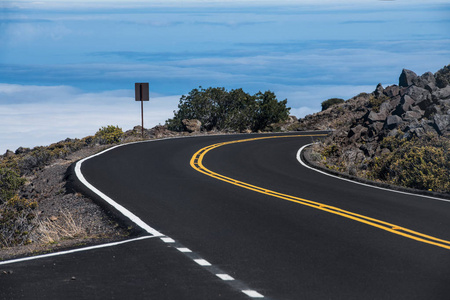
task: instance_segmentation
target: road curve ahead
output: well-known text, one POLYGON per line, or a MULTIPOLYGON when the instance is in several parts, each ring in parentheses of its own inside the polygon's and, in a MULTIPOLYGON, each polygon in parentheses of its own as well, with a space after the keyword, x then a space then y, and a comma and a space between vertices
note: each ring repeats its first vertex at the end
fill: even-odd
MULTIPOLYGON (((85 161, 80 170, 88 182, 133 213, 138 218, 164 236, 129 244, 120 255, 120 262, 109 261, 107 267, 114 269, 114 263, 122 266, 113 288, 115 296, 122 295, 121 290, 130 290, 130 277, 134 280, 133 294, 136 298, 151 295, 156 299, 241 299, 247 298, 288 299, 450 299, 450 202, 442 201, 370 188, 324 175, 304 167, 296 159, 297 149, 317 138, 305 132, 302 137, 297 134, 263 135, 239 135, 184 138, 134 144, 119 147, 85 161), (179 248, 167 246, 162 239, 175 241, 179 248), (152 282, 141 280, 134 272, 141 272, 142 277, 154 278, 152 282), (156 284, 157 280, 170 282, 165 286, 156 284), (181 274, 190 274, 189 281, 181 274), (219 278, 218 273, 229 277, 219 278)), ((95 277, 93 273, 90 285, 96 286, 95 277)), ((95 256, 96 249, 88 255, 95 256)), ((104 255, 97 258, 99 264, 104 255)))

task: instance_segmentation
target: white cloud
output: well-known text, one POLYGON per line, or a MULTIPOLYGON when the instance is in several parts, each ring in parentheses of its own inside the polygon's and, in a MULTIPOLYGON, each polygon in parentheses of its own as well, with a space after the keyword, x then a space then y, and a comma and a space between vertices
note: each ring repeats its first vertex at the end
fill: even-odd
MULTIPOLYGON (((4 153, 8 149, 14 150, 21 146, 26 147, 31 147, 50 144, 66 138, 81 138, 85 136, 92 135, 102 126, 111 125, 117 125, 124 130, 128 130, 140 124, 140 103, 134 100, 134 90, 126 90, 108 91, 96 93, 84 93, 69 86, 24 86, 4 84, 0 84, 0 153, 4 153), (17 91, 27 91, 24 101, 19 102, 20 95, 17 91)), ((173 116, 173 112, 177 107, 180 96, 160 96, 152 98, 149 102, 144 102, 144 126, 148 128, 160 123, 164 124, 165 120, 173 116)))

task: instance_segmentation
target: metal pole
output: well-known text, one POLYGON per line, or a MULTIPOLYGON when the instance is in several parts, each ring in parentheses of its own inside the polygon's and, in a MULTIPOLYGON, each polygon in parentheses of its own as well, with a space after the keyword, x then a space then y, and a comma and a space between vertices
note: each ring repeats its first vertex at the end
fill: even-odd
POLYGON ((142 129, 141 127, 142 133, 142 139, 144 139, 144 122, 143 107, 143 101, 141 98, 141 125, 142 129))

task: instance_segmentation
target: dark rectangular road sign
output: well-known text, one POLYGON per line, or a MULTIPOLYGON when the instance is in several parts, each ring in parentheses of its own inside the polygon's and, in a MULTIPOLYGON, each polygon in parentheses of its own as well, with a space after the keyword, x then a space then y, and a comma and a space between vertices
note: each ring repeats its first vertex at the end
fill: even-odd
POLYGON ((149 83, 135 83, 135 100, 138 101, 149 101, 149 83))

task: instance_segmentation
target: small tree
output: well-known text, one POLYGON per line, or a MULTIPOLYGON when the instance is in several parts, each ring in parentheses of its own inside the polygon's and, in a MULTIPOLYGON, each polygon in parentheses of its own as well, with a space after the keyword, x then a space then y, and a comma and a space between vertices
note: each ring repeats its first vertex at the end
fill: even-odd
POLYGON ((257 102, 257 110, 255 118, 255 122, 254 131, 262 130, 270 124, 285 121, 289 116, 290 107, 286 107, 287 99, 280 101, 278 101, 274 93, 270 91, 267 91, 263 93, 260 92, 256 94, 257 102))
POLYGON ((342 103, 346 102, 344 101, 346 100, 339 98, 331 98, 327 100, 322 102, 321 104, 322 106, 322 111, 323 111, 329 108, 334 105, 342 103))
POLYGON ((200 87, 200 89, 194 89, 186 96, 181 97, 178 107, 178 111, 174 111, 174 118, 167 120, 166 124, 170 130, 181 131, 185 128, 182 123, 182 119, 198 119, 202 124, 202 130, 209 130, 215 129, 222 130, 231 130, 242 131, 248 129, 255 130, 264 129, 268 124, 287 120, 290 108, 286 107, 287 100, 278 101, 274 93, 270 91, 253 95, 248 94, 241 89, 234 89, 229 92, 222 88, 212 88, 204 89, 200 87))

